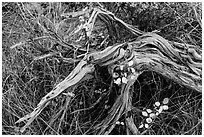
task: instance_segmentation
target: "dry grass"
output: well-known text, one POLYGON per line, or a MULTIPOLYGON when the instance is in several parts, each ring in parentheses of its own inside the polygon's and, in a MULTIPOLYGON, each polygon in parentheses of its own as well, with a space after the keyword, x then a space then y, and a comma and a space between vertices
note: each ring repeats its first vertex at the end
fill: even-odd
MULTIPOLYGON (((56 39, 49 39, 33 40, 33 38, 41 38, 44 36, 49 36, 53 30, 57 28, 57 24, 62 25, 58 32, 59 37, 66 39, 66 33, 69 33, 78 24, 72 24, 68 22, 71 25, 59 24, 64 19, 59 15, 65 12, 69 12, 81 10, 89 4, 87 3, 2 3, 2 90, 2 134, 22 134, 17 129, 15 122, 21 117, 31 112, 36 106, 44 95, 46 95, 54 86, 65 78, 73 69, 78 62, 66 62, 57 55, 52 56, 41 60, 33 60, 38 57, 49 52, 54 53, 58 51, 64 51, 63 56, 69 58, 75 59, 81 52, 60 46, 56 39), (46 18, 41 18, 40 23, 44 25, 43 27, 36 23, 37 18, 43 14, 46 18), (28 41, 17 48, 9 49, 20 42, 28 41)), ((114 101, 119 94, 116 87, 113 86, 113 92, 108 92, 111 85, 111 76, 109 75, 106 67, 103 68, 97 68, 97 79, 83 82, 69 90, 77 91, 75 97, 70 99, 63 95, 61 95, 52 101, 50 105, 44 109, 40 115, 23 134, 93 134, 92 127, 106 117, 109 109, 113 105, 114 101)), ((166 97, 170 98, 169 111, 162 114, 157 118, 148 130, 141 131, 142 134, 202 134, 202 125, 201 121, 202 117, 202 95, 179 85, 153 72, 144 72, 138 79, 134 86, 133 103, 134 107, 141 109, 152 106, 155 101, 161 100, 166 97)), ((156 31, 162 36, 169 40, 196 45, 198 48, 202 48, 201 3, 102 3, 105 7, 127 23, 137 26, 141 31, 156 31)), ((117 126, 110 134, 126 134, 125 126, 117 126)), ((134 120, 137 127, 143 119, 140 114, 135 114, 134 120)), ((105 47, 96 47, 97 50, 105 47)), ((69 22, 77 22, 74 19, 69 22)), ((125 35, 123 40, 127 40, 125 35)), ((100 39, 95 40, 100 43, 100 39)), ((119 120, 123 121, 123 117, 119 120)))

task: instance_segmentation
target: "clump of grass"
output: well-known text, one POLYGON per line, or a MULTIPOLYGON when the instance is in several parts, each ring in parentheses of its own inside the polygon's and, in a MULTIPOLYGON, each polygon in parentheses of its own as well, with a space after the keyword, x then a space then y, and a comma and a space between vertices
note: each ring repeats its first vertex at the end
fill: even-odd
MULTIPOLYGON (((168 109, 164 111, 156 117, 147 129, 141 129, 141 134, 160 134, 164 135, 169 134, 173 135, 176 134, 202 134, 202 122, 201 124, 202 118, 202 94, 188 89, 177 84, 171 81, 159 76, 158 74, 151 72, 146 72, 150 74, 142 74, 138 79, 138 81, 135 85, 135 93, 133 105, 136 108, 140 108, 141 111, 145 108, 150 108, 148 109, 154 110, 154 106, 155 102, 162 102, 164 98, 169 98, 168 109), (144 81, 146 85, 143 84, 144 81), (150 77, 151 73, 152 77, 150 77), (145 76, 148 75, 149 77, 145 76)), ((135 117, 135 123, 140 123, 145 120, 146 117, 144 117, 141 112, 140 118, 135 117)))
MULTIPOLYGON (((75 67, 77 62, 72 63, 63 61, 59 56, 54 56, 40 60, 33 60, 37 57, 49 52, 66 51, 63 55, 64 57, 75 58, 79 52, 60 47, 56 40, 44 39, 37 41, 32 39, 50 35, 52 31, 56 29, 57 24, 64 19, 59 15, 65 12, 69 12, 78 11, 86 7, 90 3, 3 3, 2 6, 2 62, 2 93, 2 130, 3 134, 22 134, 18 132, 15 122, 21 117, 31 112, 39 102, 41 98, 49 92, 53 87, 67 76, 75 67), (40 16, 45 16, 39 21, 43 27, 39 25, 36 21, 40 16), (13 45, 17 46, 13 50, 10 49, 13 45), (21 42, 25 42, 19 46, 15 45, 21 42)), ((88 134, 92 134, 92 128, 96 123, 100 123, 107 115, 109 109, 118 95, 117 91, 117 87, 113 87, 113 92, 109 92, 111 77, 108 73, 107 68, 97 68, 96 80, 86 81, 69 90, 77 91, 75 97, 70 99, 65 95, 61 95, 52 101, 50 105, 44 109, 40 115, 23 134, 88 134)), ((144 134, 201 134, 201 118, 202 120, 201 94, 183 87, 153 72, 146 72, 140 76, 135 84, 135 89, 133 95, 133 107, 141 109, 151 107, 153 103, 167 97, 170 98, 169 109, 157 117, 149 128, 139 133, 144 134)), ((113 12, 118 17, 130 24, 138 26, 138 28, 144 31, 156 31, 164 37, 170 40, 196 45, 201 49, 202 41, 201 34, 202 30, 201 23, 201 3, 102 3, 104 7, 113 12)), ((69 21, 62 25, 63 30, 58 30, 58 35, 65 40, 69 29, 74 29, 74 25, 66 26, 65 24, 71 24, 69 21)), ((125 125, 119 123, 110 134, 126 134, 125 125)), ((137 110, 134 114, 135 123, 140 123, 143 118, 137 110)), ((126 36, 127 32, 124 32, 124 40, 127 40, 126 36)), ((95 49, 101 49, 99 46, 95 49)), ((122 122, 123 118, 119 120, 122 122)))

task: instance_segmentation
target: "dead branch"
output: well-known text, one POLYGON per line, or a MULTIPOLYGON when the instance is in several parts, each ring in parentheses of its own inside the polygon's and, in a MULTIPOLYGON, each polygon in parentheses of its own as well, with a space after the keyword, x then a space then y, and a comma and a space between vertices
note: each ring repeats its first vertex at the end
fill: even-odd
MULTIPOLYGON (((115 122, 125 113, 130 110, 131 103, 131 95, 129 90, 134 83, 137 79, 140 74, 147 70, 154 71, 182 85, 197 91, 202 92, 202 73, 202 67, 201 65, 202 61, 201 50, 192 45, 178 43, 169 41, 154 33, 145 33, 126 23, 114 16, 114 14, 107 11, 99 7, 95 7, 95 8, 72 14, 75 16, 75 17, 90 14, 89 18, 86 23, 83 24, 79 27, 74 30, 74 33, 79 33, 82 29, 86 29, 86 36, 91 37, 93 30, 94 24, 97 17, 103 16, 105 22, 109 23, 111 19, 111 21, 122 26, 133 34, 137 39, 132 42, 127 42, 120 44, 116 44, 108 47, 101 51, 89 53, 81 60, 73 71, 49 93, 44 97, 42 99, 33 112, 25 116, 17 121, 16 123, 23 121, 27 121, 26 125, 21 128, 22 133, 49 103, 52 99, 56 97, 60 94, 66 89, 81 82, 86 76, 86 75, 94 72, 94 65, 105 66, 109 67, 109 73, 113 76, 114 69, 121 66, 125 69, 129 71, 131 70, 131 74, 127 76, 127 83, 123 83, 120 87, 120 91, 121 95, 117 99, 112 107, 109 112, 109 114, 101 123, 94 126, 95 134, 108 134, 112 131, 115 126, 115 122), (133 64, 129 65, 129 61, 133 61, 133 64)), ((131 117, 126 119, 126 121, 128 128, 132 134, 137 134, 137 129, 131 117)), ((64 16, 68 16, 70 14, 64 14, 64 16)))

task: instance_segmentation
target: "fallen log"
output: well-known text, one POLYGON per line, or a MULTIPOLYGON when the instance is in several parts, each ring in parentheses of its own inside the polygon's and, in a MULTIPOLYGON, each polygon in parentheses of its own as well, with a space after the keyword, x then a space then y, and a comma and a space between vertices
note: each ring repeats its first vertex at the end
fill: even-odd
MULTIPOLYGON (((125 78, 125 82, 119 85, 121 94, 116 100, 109 112, 109 114, 101 123, 94 126, 95 134, 109 134, 113 129, 117 120, 125 113, 130 110, 131 102, 131 96, 129 91, 131 87, 137 79, 139 75, 148 70, 156 72, 182 85, 197 91, 200 92, 202 91, 202 61, 201 50, 192 45, 178 43, 169 41, 158 35, 154 33, 145 33, 140 31, 118 19, 111 13, 103 9, 99 8, 95 8, 92 10, 86 10, 92 13, 88 22, 84 26, 86 29, 88 38, 92 34, 93 26, 97 16, 104 16, 116 22, 123 26, 136 36, 138 38, 132 42, 127 42, 110 46, 101 51, 97 51, 92 53, 88 53, 78 64, 72 72, 49 93, 45 96, 42 99, 32 113, 28 114, 22 118, 19 119, 16 123, 26 121, 26 124, 19 130, 23 132, 49 103, 53 99, 62 93, 64 90, 73 86, 84 80, 94 78, 89 76, 95 71, 95 65, 103 66, 107 66, 109 70, 110 75, 114 77, 115 69, 121 69, 121 68, 127 72, 127 76, 125 78)), ((126 119, 129 130, 133 134, 137 134, 136 130, 137 130, 131 117, 126 119)), ((81 12, 80 15, 85 13, 86 12, 81 12)))

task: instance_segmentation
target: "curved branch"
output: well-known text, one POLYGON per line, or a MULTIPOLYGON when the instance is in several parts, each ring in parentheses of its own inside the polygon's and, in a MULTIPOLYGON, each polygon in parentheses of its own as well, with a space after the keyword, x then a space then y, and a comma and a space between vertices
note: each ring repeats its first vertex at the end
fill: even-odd
POLYGON ((134 83, 135 81, 141 73, 142 72, 138 72, 132 75, 128 76, 128 82, 127 84, 123 84, 120 91, 119 91, 121 94, 116 100, 114 104, 110 110, 108 116, 99 124, 94 127, 95 131, 95 134, 100 135, 108 135, 112 131, 116 124, 116 120, 117 122, 121 116, 125 113, 131 110, 130 105, 131 97, 131 92, 129 91, 131 87, 134 83))
POLYGON ((134 48, 133 47, 134 52, 134 56, 135 68, 140 70, 144 70, 149 69, 147 70, 155 71, 181 84, 182 85, 189 87, 200 92, 202 91, 202 58, 200 54, 196 51, 194 46, 175 43, 171 43, 158 35, 153 33, 149 33, 142 36, 136 42, 130 43, 134 48), (179 45, 180 49, 176 47, 178 47, 179 45))
MULTIPOLYGON (((43 97, 37 106, 33 111, 34 112, 30 113, 23 117, 19 119, 16 123, 19 123, 23 121, 27 121, 25 125, 19 130, 22 132, 26 131, 25 130, 33 121, 41 112, 50 102, 52 99, 56 97, 60 94, 66 89, 82 81, 87 78, 84 76, 88 76, 85 74, 92 73, 94 71, 94 67, 91 63, 91 65, 87 65, 87 62, 83 60, 82 60, 72 72, 61 82, 57 85, 56 85, 54 89, 47 94, 47 95, 43 97)), ((73 94, 72 92, 71 95, 73 94)), ((90 78, 89 76, 88 78, 90 78)))

